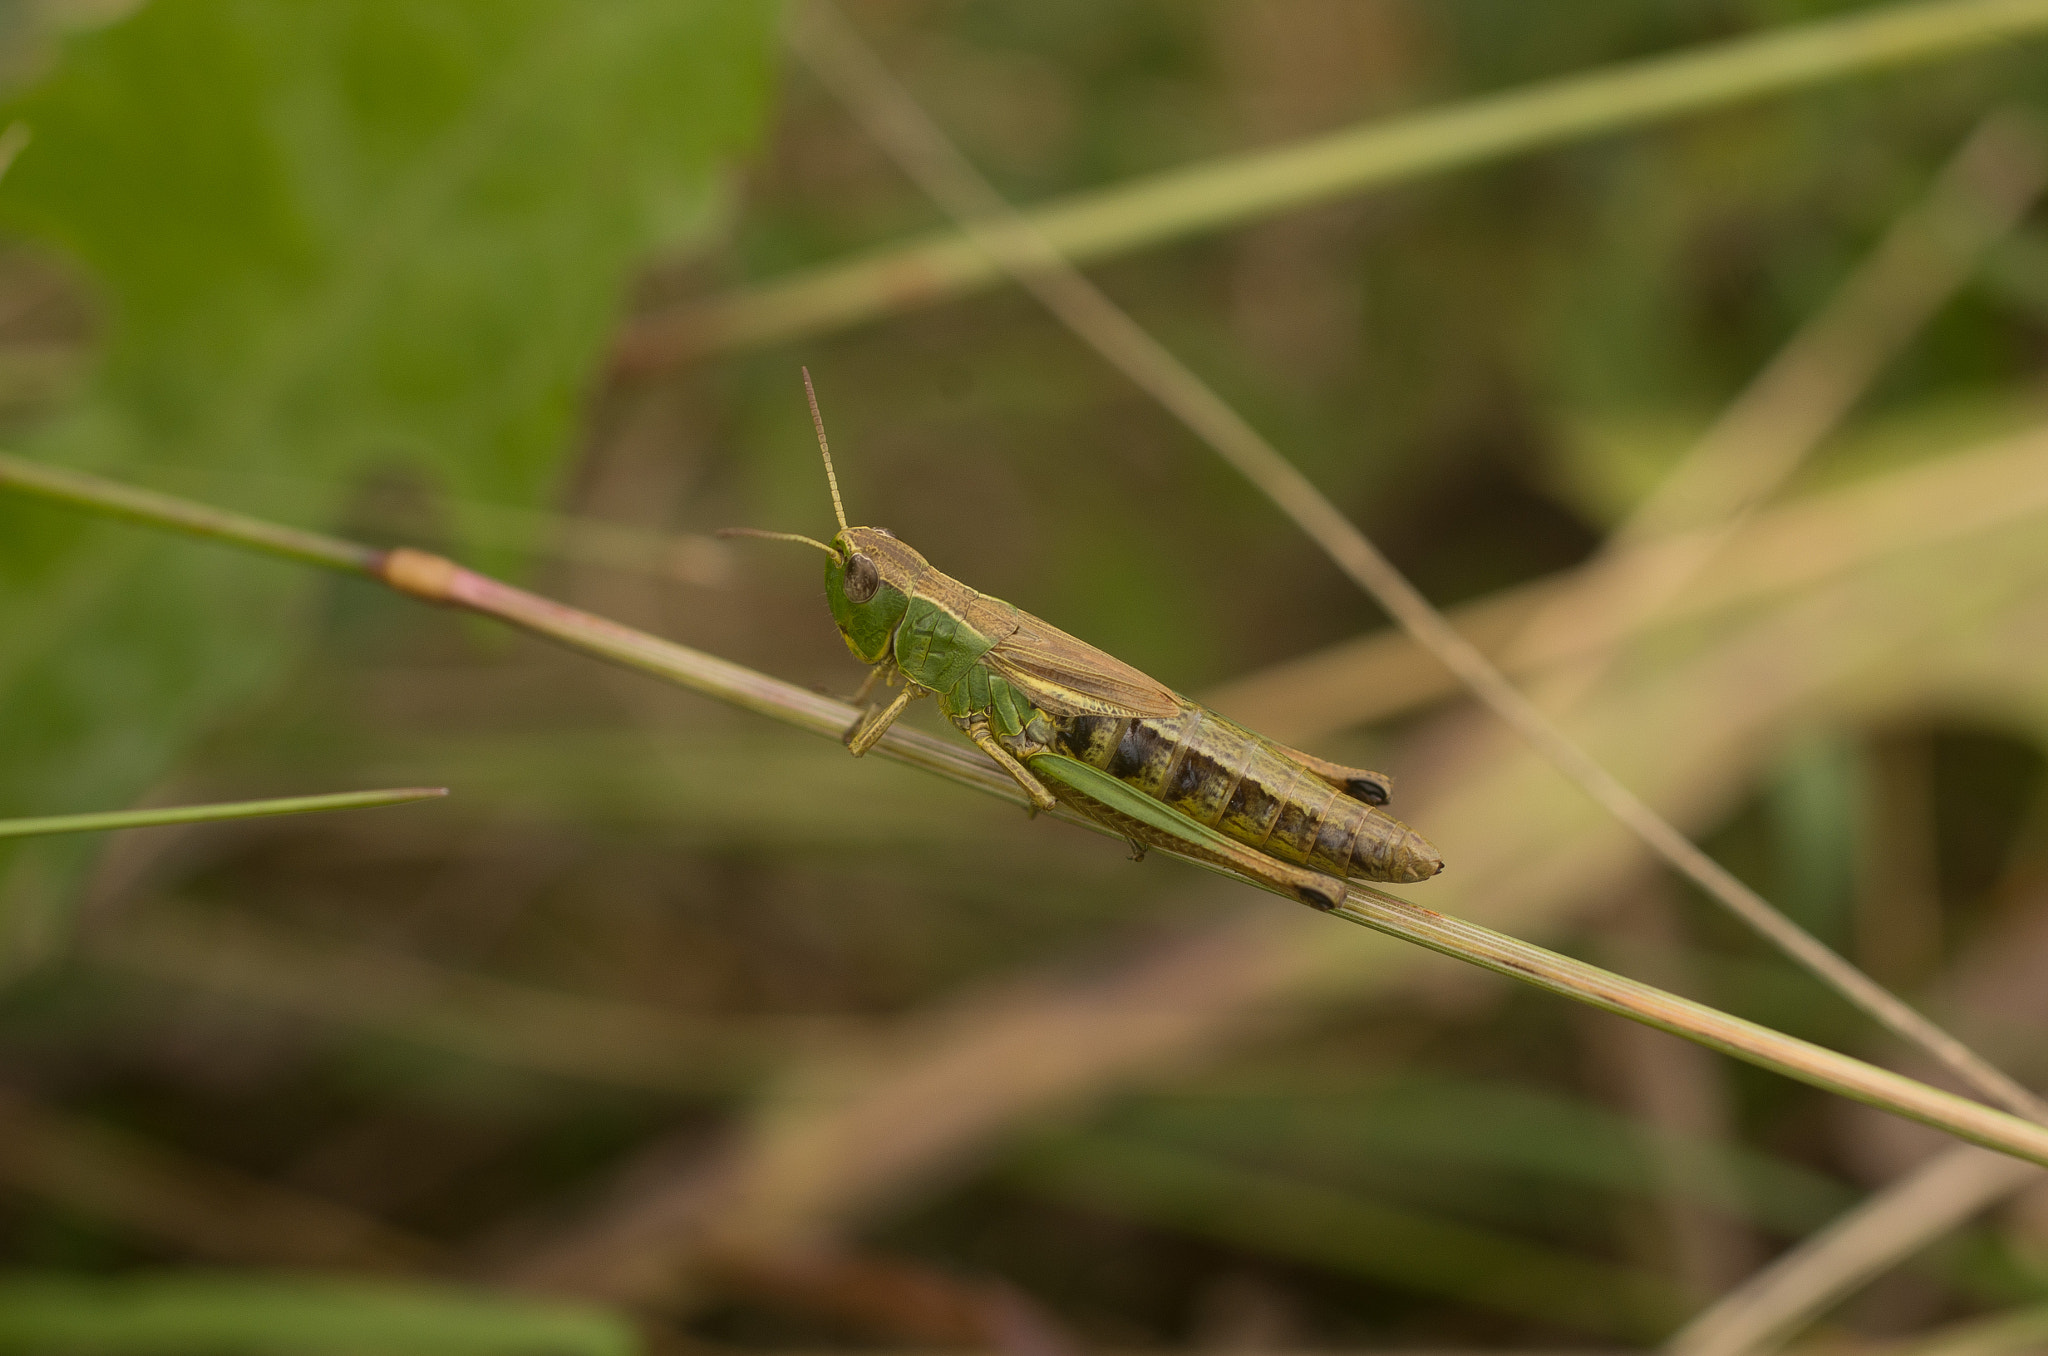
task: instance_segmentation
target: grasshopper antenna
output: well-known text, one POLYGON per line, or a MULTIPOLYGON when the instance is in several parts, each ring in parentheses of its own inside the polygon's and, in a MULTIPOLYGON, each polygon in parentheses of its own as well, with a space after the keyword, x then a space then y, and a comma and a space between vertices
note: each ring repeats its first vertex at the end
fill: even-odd
MULTIPOLYGON (((836 518, 843 532, 848 528, 828 444, 811 377, 806 366, 801 369, 808 402, 824 463, 836 518)), ((717 531, 719 537, 745 537, 801 543, 817 548, 836 560, 842 560, 842 553, 832 546, 802 534, 751 528, 724 528, 717 531)))
POLYGON ((836 560, 842 559, 841 552, 825 543, 801 534, 744 527, 730 527, 717 530, 715 535, 721 538, 743 537, 800 543, 817 548, 836 560))
POLYGON ((807 366, 801 368, 807 397, 824 463, 836 517, 842 532, 848 528, 828 444, 812 382, 807 366))

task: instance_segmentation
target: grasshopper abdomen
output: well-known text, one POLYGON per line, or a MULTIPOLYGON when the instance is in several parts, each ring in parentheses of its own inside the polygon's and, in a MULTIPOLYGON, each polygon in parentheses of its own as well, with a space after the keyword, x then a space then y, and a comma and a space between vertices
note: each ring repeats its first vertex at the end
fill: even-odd
POLYGON ((1399 820, 1323 780, 1280 745, 1192 703, 1177 716, 1125 718, 1074 716, 1053 718, 1055 751, 1090 765, 1259 853, 1346 879, 1410 882, 1428 879, 1442 868, 1442 858, 1426 840, 1399 820))

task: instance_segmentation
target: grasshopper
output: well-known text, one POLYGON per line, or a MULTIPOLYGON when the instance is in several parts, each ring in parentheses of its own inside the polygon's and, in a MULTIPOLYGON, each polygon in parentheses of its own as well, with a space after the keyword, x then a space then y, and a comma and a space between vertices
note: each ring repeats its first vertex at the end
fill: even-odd
POLYGON ((1020 786, 1034 814, 1062 803, 1128 839, 1139 856, 1154 845, 1227 868, 1319 909, 1332 909, 1344 899, 1346 879, 1414 883, 1441 871, 1442 857, 1421 835, 1380 808, 1390 799, 1390 779, 1379 772, 1339 765, 1279 744, 1221 717, 1112 656, 997 598, 982 594, 937 570, 885 528, 848 525, 808 371, 803 376, 840 531, 828 543, 795 533, 729 528, 726 533, 804 543, 826 553, 825 591, 833 620, 852 654, 871 669, 854 702, 864 709, 842 738, 855 757, 867 753, 915 699, 934 697, 942 713, 1020 786), (886 701, 872 700, 878 689, 899 689, 886 701))

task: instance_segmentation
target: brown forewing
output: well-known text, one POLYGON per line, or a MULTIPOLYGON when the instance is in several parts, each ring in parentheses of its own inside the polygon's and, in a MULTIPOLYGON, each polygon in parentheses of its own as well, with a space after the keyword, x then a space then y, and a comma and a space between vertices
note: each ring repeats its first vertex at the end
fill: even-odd
POLYGON ((1120 660, 1008 604, 998 604, 1007 609, 1017 625, 984 656, 990 667, 1019 689, 1039 708, 1053 715, 1101 715, 1135 717, 1166 717, 1180 713, 1188 704, 1163 684, 1120 660))

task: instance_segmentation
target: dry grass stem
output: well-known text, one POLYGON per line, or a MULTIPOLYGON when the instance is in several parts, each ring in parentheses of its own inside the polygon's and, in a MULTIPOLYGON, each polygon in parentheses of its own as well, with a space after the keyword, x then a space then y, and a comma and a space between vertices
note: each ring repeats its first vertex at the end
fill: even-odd
POLYGON ((2040 1180, 2039 1170, 2006 1157, 1963 1148, 1945 1151, 1861 1206, 1810 1237, 1697 1315, 1664 1348, 1673 1356, 1741 1356, 1769 1349, 1900 1261, 1902 1241, 1915 1245, 1946 1233, 2028 1183, 2040 1180))
MULTIPOLYGON (((1460 631, 1513 674, 1532 674, 1591 657, 1656 625, 1689 619, 1811 585, 1893 555, 1930 547, 2048 512, 2048 430, 2036 430, 1761 511, 1747 520, 1716 561, 1656 614, 1622 613, 1601 605, 1634 574, 1659 574, 1699 551, 1693 534, 1617 547, 1582 566, 1487 596, 1447 614, 1460 631), (1586 624, 1538 631, 1530 620, 1552 607, 1586 624)), ((1238 679, 1205 695, 1212 705, 1282 739, 1305 740, 1396 714, 1460 691, 1453 676, 1403 631, 1390 630, 1347 641, 1238 679)))
MULTIPOLYGON (((417 598, 472 610, 792 725, 837 739, 854 710, 764 675, 504 584, 438 557, 404 547, 385 552, 239 517, 164 496, 145 496, 94 477, 0 457, 0 484, 37 492, 52 485, 63 502, 92 508, 101 494, 123 516, 292 557, 335 564, 417 598)), ((1338 916, 1544 989, 1677 1034, 1767 1068, 2047 1166, 2048 1129, 1485 928, 1423 909, 1384 892, 1354 885, 1338 916)), ((975 756, 929 737, 892 734, 899 759, 1014 800, 1016 792, 990 764, 967 776, 955 759, 975 756)))
POLYGON ((1838 1094, 1934 1125, 1984 1145, 2026 1127, 2048 1148, 2048 1128, 1917 1082, 1561 955, 1432 911, 1355 882, 1339 914, 1384 932, 1538 987, 1671 1033, 1838 1094), (1962 1108, 1975 1108, 1966 1119, 1962 1108))
POLYGON ((1005 202, 899 85, 828 0, 809 0, 791 19, 791 40, 805 60, 902 167, 985 251, 1101 355, 1161 403, 1281 509, 1412 636, 1461 680, 1481 701, 1656 853, 1778 947, 1895 1033, 1920 1046, 1993 1101, 2035 1120, 2048 1121, 2048 1105, 1873 980, 1780 912, 1700 849, 1561 730, 1439 612, 1303 474, 1202 380, 1082 275, 1030 221, 1005 202))
MULTIPOLYGON (((102 478, 0 454, 0 484, 83 508, 234 544, 376 580, 430 601, 466 607, 741 707, 835 739, 858 714, 853 707, 702 653, 562 605, 462 569, 441 558, 410 550, 392 552, 275 524, 102 478)), ((923 734, 898 728, 890 731, 875 751, 1022 804, 1014 783, 976 753, 923 734)))

